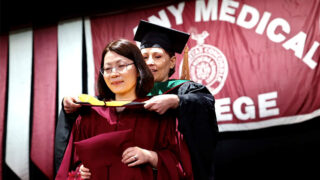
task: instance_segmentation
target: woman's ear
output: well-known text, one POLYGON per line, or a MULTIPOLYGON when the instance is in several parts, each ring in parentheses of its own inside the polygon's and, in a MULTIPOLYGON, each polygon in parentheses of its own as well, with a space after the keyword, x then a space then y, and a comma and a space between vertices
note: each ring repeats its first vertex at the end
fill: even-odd
POLYGON ((170 59, 170 69, 174 68, 175 66, 176 60, 176 56, 172 56, 170 59))

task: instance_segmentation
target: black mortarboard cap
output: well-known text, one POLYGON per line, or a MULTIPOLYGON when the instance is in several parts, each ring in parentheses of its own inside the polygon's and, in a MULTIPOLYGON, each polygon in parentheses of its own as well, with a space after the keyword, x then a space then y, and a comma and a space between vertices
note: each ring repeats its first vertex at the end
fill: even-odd
POLYGON ((137 41, 141 42, 140 49, 147 48, 155 47, 162 48, 169 52, 175 52, 181 54, 189 38, 190 34, 180 31, 173 29, 168 28, 154 24, 148 22, 141 19, 138 28, 134 37, 134 40, 137 41))

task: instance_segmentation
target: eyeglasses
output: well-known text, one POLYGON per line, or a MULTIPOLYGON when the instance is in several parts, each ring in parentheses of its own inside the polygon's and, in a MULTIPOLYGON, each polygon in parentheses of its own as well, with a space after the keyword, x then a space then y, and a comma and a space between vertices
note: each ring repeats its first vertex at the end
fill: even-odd
POLYGON ((114 66, 116 67, 112 67, 102 68, 100 71, 100 73, 103 75, 108 75, 112 73, 114 69, 116 71, 114 72, 122 73, 126 71, 127 71, 127 66, 132 65, 135 63, 130 63, 128 64, 121 64, 114 66))

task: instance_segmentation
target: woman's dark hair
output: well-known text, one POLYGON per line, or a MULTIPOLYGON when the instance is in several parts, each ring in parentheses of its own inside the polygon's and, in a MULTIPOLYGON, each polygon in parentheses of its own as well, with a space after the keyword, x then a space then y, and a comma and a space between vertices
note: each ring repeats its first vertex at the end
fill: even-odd
MULTIPOLYGON (((171 77, 175 72, 175 66, 169 70, 168 78, 169 77, 171 77)), ((175 57, 175 52, 167 51, 165 49, 165 51, 169 56, 171 59, 174 55, 175 57)))
MULTIPOLYGON (((145 97, 150 91, 153 87, 154 83, 154 78, 151 71, 149 69, 144 60, 140 50, 137 46, 128 40, 124 39, 118 39, 120 40, 113 41, 108 44, 103 50, 101 62, 100 69, 103 69, 104 65, 104 58, 106 54, 110 51, 114 52, 129 59, 133 61, 136 68, 139 74, 139 76, 137 79, 136 91, 136 95, 138 98, 145 97)), ((100 99, 109 100, 113 99, 115 98, 115 94, 110 90, 105 81, 103 76, 100 72, 99 75, 97 85, 99 95, 98 95, 100 99)))

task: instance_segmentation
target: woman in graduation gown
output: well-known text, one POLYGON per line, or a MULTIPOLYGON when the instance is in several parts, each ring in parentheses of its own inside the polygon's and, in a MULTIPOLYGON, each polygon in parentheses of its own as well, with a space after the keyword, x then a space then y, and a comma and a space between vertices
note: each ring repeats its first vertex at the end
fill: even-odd
MULTIPOLYGON (((140 47, 144 58, 149 68, 152 72, 155 78, 155 84, 149 95, 153 96, 150 100, 146 101, 145 108, 152 111, 162 114, 170 109, 174 111, 178 121, 178 128, 187 144, 190 152, 194 177, 197 180, 210 180, 214 179, 214 156, 217 139, 218 129, 214 105, 215 101, 214 98, 207 88, 201 84, 192 81, 169 79, 171 75, 175 72, 175 64, 176 58, 175 53, 181 53, 188 40, 189 35, 180 31, 175 30, 156 25, 142 20, 139 25, 135 35, 134 40, 141 42, 140 47)), ((68 135, 70 131, 70 126, 73 122, 72 114, 76 114, 79 105, 72 103, 76 100, 71 97, 66 97, 63 103, 64 107, 59 119, 56 137, 56 149, 55 151, 56 159, 60 157, 63 152, 68 135)))
MULTIPOLYGON (((155 178, 159 180, 172 179, 192 179, 192 171, 190 159, 187 148, 178 136, 176 129, 175 116, 169 111, 162 115, 145 109, 141 106, 129 107, 85 107, 81 109, 80 114, 73 126, 68 146, 66 150, 60 167, 56 179, 67 179, 68 176, 75 176, 69 172, 82 164, 86 167, 90 169, 91 175, 90 179, 114 179, 119 180, 124 179, 151 180, 155 178)), ((139 48, 127 40, 119 40, 110 43, 104 50, 102 57, 101 68, 101 73, 98 79, 99 98, 106 100, 127 101, 139 101, 139 98, 143 98, 149 92, 153 85, 153 77, 142 57, 139 48)))
POLYGON ((149 68, 152 72, 156 82, 150 94, 155 96, 146 102, 145 108, 151 111, 155 111, 161 114, 166 112, 170 109, 174 109, 178 120, 178 129, 183 135, 184 139, 187 143, 190 152, 194 177, 197 180, 210 180, 214 179, 214 156, 217 139, 218 129, 214 105, 214 98, 205 86, 192 81, 168 79, 175 71, 175 66, 176 58, 175 53, 182 53, 190 35, 183 32, 157 25, 141 20, 135 35, 134 40, 141 42, 140 47, 143 56, 149 68))

